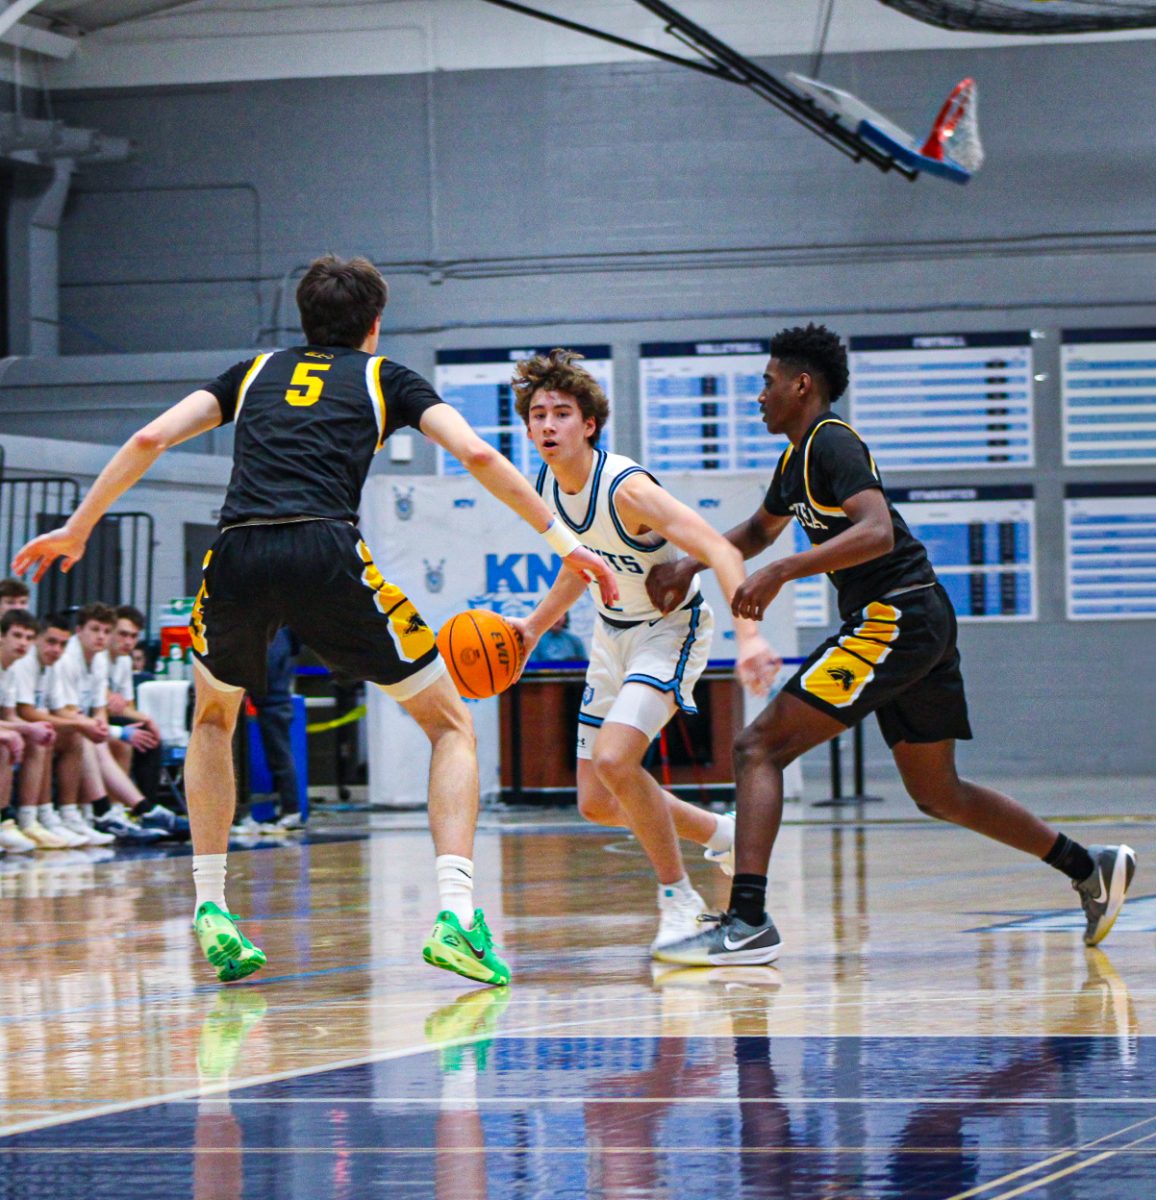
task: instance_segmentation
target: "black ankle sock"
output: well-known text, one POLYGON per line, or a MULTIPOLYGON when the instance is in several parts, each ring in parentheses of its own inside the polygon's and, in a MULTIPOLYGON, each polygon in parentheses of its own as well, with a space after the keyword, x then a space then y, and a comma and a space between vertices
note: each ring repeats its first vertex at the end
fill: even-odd
POLYGON ((749 925, 761 925, 765 920, 765 898, 768 878, 764 875, 744 874, 736 874, 733 879, 729 910, 749 925))
POLYGON ((1060 833, 1055 843, 1043 860, 1075 881, 1081 882, 1092 874, 1095 865, 1089 853, 1083 846, 1060 833))
POLYGON ((109 812, 110 806, 110 801, 106 795, 92 802, 93 812, 95 817, 104 817, 109 812))
POLYGON ((132 807, 131 811, 134 816, 139 817, 143 815, 154 807, 153 803, 146 798, 142 800, 132 807))

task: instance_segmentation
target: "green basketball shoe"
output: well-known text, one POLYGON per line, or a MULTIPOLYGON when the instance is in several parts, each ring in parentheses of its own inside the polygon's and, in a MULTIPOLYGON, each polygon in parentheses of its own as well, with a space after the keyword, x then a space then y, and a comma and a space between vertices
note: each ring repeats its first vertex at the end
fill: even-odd
POLYGON ((438 913, 434 927, 422 950, 423 958, 431 964, 480 982, 499 986, 509 983, 510 973, 508 965, 497 953, 481 908, 475 910, 473 926, 469 931, 463 930, 458 919, 451 911, 445 910, 438 913))
POLYGON ((266 964, 266 955, 243 935, 236 924, 237 917, 221 909, 215 902, 204 902, 198 909, 194 923, 194 930, 201 948, 208 962, 217 969, 217 979, 222 982, 235 982, 255 972, 266 964))

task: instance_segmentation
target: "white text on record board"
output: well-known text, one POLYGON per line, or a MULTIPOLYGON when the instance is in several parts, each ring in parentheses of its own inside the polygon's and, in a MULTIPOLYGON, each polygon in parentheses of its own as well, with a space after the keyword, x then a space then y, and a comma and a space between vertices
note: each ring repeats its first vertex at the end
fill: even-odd
POLYGON ((1156 619, 1156 483, 1113 483, 1109 484, 1070 484, 1065 486, 1065 511, 1067 574, 1067 616, 1073 620, 1156 619))
POLYGON ((1063 455, 1065 465, 1156 463, 1156 328, 1062 330, 1061 373, 1063 408, 1063 455))
POLYGON ((925 546, 936 573, 951 599, 961 622, 1033 620, 1037 614, 1034 489, 1026 484, 1009 486, 888 489, 889 496, 913 533, 925 546))
POLYGON ((1034 454, 1032 349, 1029 331, 940 335, 912 335, 851 338, 850 343, 851 399, 852 424, 868 444, 880 468, 956 470, 1033 466, 1034 454))

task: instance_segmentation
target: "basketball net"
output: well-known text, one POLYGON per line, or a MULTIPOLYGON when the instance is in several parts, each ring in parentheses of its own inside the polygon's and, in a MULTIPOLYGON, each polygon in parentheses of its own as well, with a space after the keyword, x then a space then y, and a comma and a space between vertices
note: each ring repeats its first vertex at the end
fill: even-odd
POLYGON ((976 172, 983 164, 984 154, 978 128, 977 105, 978 94, 976 82, 970 76, 957 84, 941 108, 921 153, 926 157, 941 161, 947 158, 953 160, 970 172, 976 172))

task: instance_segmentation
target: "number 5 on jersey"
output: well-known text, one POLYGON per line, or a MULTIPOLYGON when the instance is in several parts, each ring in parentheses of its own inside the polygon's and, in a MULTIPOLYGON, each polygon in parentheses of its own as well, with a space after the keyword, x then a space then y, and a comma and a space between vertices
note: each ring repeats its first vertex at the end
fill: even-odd
POLYGON ((320 399, 325 379, 316 373, 329 371, 331 364, 298 363, 295 368, 285 398, 290 405, 297 407, 306 407, 314 404, 320 399))

